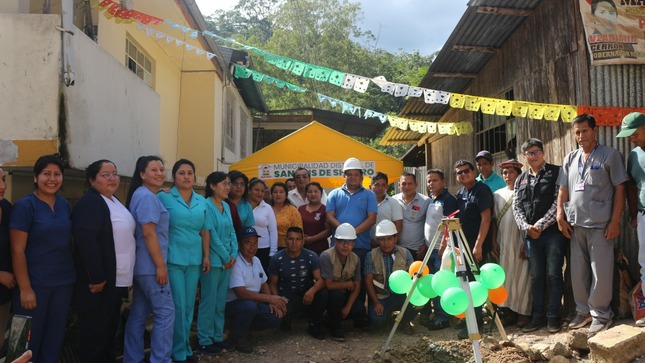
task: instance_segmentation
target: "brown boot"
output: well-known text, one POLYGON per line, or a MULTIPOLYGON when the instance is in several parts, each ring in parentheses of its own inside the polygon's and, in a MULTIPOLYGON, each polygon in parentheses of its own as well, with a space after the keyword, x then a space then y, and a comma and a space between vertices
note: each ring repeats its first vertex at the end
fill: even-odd
POLYGON ((527 315, 518 314, 518 316, 516 326, 521 329, 522 328, 526 326, 531 320, 531 316, 527 315))

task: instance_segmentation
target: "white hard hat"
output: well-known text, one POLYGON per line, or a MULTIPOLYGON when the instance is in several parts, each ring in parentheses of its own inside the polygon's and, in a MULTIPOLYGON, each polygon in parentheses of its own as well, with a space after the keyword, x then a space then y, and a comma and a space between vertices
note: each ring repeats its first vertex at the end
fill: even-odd
POLYGON ((342 171, 344 172, 348 170, 363 170, 362 165, 360 161, 357 159, 352 157, 348 159, 347 159, 344 163, 342 171))
POLYGON ((375 237, 379 237, 390 236, 397 234, 397 232, 396 227, 392 221, 385 219, 378 223, 376 227, 375 237))
POLYGON ((337 227, 335 233, 334 238, 344 240, 354 240, 357 238, 356 234, 355 229, 351 224, 347 223, 343 223, 337 227))

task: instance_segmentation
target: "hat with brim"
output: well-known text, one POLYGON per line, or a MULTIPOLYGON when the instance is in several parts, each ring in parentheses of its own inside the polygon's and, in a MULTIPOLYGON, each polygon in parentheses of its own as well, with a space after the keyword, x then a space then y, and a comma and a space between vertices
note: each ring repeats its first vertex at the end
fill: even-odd
POLYGON ((641 113, 637 112, 632 112, 624 117, 621 124, 621 130, 616 136, 616 138, 627 137, 631 136, 640 126, 645 126, 645 115, 641 113))
POLYGON ((498 166, 501 170, 502 169, 510 167, 515 167, 521 169, 523 166, 523 164, 514 159, 512 159, 499 163, 498 166))
POLYGON ((239 241, 240 240, 250 237, 261 237, 253 227, 246 227, 239 232, 237 236, 239 241))

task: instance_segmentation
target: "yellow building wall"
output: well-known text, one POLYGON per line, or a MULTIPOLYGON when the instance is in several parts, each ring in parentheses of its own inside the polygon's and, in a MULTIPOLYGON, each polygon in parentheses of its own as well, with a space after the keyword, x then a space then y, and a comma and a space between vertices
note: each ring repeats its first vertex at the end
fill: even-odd
POLYGON ((182 74, 182 95, 180 109, 179 143, 178 154, 179 158, 186 158, 195 163, 198 177, 198 183, 202 184, 206 176, 213 171, 216 160, 215 144, 213 140, 215 133, 215 107, 214 102, 216 85, 215 81, 216 77, 214 72, 190 72, 182 74))

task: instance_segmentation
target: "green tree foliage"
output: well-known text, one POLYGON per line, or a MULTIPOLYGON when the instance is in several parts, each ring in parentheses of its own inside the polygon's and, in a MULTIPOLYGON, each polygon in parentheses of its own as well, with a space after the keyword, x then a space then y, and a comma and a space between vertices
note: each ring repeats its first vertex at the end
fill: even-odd
MULTIPOLYGON (((216 12, 208 20, 210 29, 219 35, 233 38, 245 44, 252 45, 272 53, 324 67, 368 77, 385 76, 389 81, 413 85, 418 85, 436 54, 425 56, 416 51, 410 53, 402 50, 394 54, 374 46, 376 39, 371 32, 362 30, 358 25, 363 15, 359 3, 346 0, 241 0, 233 10, 216 12)), ((406 100, 380 92, 379 88, 373 85, 363 94, 327 83, 295 75, 267 63, 260 57, 251 53, 255 67, 258 71, 306 88, 314 92, 297 93, 271 86, 262 86, 265 99, 270 110, 278 110, 313 107, 339 111, 326 104, 321 106, 315 93, 320 93, 368 109, 383 113, 396 114, 406 100)), ((405 148, 398 147, 383 151, 399 154, 405 148)), ((369 144, 378 144, 378 140, 369 142, 360 140, 369 144)))

